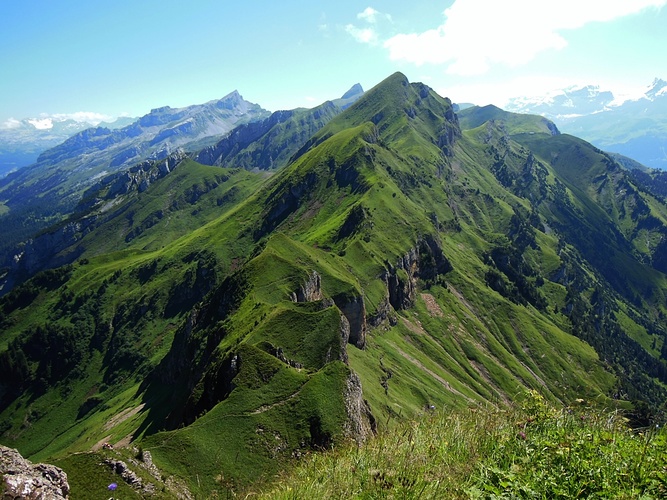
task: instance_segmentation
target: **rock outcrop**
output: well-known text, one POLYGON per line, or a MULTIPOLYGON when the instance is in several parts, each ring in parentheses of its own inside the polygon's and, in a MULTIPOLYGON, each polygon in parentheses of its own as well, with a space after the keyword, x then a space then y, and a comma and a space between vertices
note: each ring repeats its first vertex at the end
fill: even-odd
POLYGON ((348 342, 361 349, 365 347, 366 339, 367 326, 366 317, 366 309, 364 300, 362 296, 349 297, 340 295, 333 297, 334 302, 348 322, 349 326, 349 335, 348 342))
POLYGON ((0 472, 2 476, 2 500, 22 499, 37 500, 56 500, 69 498, 70 489, 66 473, 61 469, 52 465, 44 464, 34 464, 22 457, 17 450, 0 446, 0 472))
POLYGON ((443 253, 440 243, 432 236, 428 235, 419 239, 415 247, 411 248, 403 257, 399 259, 395 266, 387 262, 387 268, 383 273, 381 277, 386 283, 388 295, 388 301, 395 310, 407 309, 413 305, 416 297, 417 285, 417 278, 423 279, 426 283, 433 283, 438 277, 452 270, 452 266, 443 253))
POLYGON ((365 442, 371 435, 376 433, 377 429, 376 421, 371 412, 370 405, 363 397, 363 393, 360 379, 356 373, 351 372, 347 380, 344 396, 345 405, 348 419, 344 427, 344 432, 347 437, 353 439, 359 444, 365 442))
MULTIPOLYGON (((312 302, 322 300, 322 307, 329 307, 335 304, 341 313, 341 338, 345 340, 345 343, 350 343, 360 348, 365 347, 367 325, 365 304, 362 296, 358 296, 350 297, 344 293, 336 296, 331 299, 327 298, 323 295, 321 283, 321 276, 314 270, 305 282, 301 285, 297 291, 293 292, 290 297, 293 302, 312 302)), ((344 356, 343 361, 346 361, 346 356, 344 356)))
POLYGON ((324 299, 323 298, 321 287, 321 276, 314 270, 309 276, 305 283, 295 292, 292 293, 291 298, 293 302, 311 302, 324 299))
MULTIPOLYGON (((155 486, 151 483, 145 483, 135 472, 130 469, 126 463, 120 460, 108 459, 104 459, 103 464, 110 468, 114 473, 119 475, 128 485, 146 495, 151 495, 155 493, 155 486)), ((151 458, 151 466, 152 464, 152 456, 151 458)))

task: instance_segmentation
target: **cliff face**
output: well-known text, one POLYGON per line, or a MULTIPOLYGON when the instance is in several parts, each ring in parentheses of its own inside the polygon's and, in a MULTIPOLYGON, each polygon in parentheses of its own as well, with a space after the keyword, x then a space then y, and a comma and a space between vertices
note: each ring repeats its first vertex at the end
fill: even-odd
MULTIPOLYGON (((440 243, 430 234, 419 239, 416 245, 397 261, 396 265, 387 264, 387 268, 381 277, 387 285, 387 302, 396 310, 407 309, 413 305, 416 297, 417 285, 417 278, 421 279, 428 283, 434 282, 438 277, 452 270, 452 266, 443 253, 440 243)), ((385 319, 389 311, 386 306, 377 312, 385 317, 372 318, 375 325, 385 319)))
POLYGON ((355 440, 358 444, 362 444, 367 439, 377 431, 377 425, 369 404, 363 397, 362 385, 360 380, 356 373, 351 372, 346 382, 346 388, 344 392, 344 398, 348 419, 344 427, 344 432, 347 437, 355 440))
POLYGON ((66 472, 61 469, 52 465, 44 464, 33 464, 21 456, 17 450, 0 446, 0 472, 2 476, 2 496, 3 500, 26 499, 43 499, 56 500, 69 498, 70 489, 66 472))
POLYGON ((351 298, 338 296, 334 297, 334 301, 349 325, 349 329, 350 333, 348 342, 359 348, 364 348, 366 341, 367 324, 366 319, 366 309, 364 300, 362 296, 358 296, 351 298))

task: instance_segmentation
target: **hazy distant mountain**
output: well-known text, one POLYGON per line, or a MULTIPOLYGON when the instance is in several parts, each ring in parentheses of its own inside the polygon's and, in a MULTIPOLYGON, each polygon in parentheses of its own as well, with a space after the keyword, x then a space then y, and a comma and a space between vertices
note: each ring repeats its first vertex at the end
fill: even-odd
POLYGON ((168 106, 155 109, 131 124, 118 129, 103 127, 89 128, 77 133, 60 144, 40 154, 35 163, 10 174, 0 180, 0 220, 8 221, 5 227, 5 238, 0 247, 29 238, 34 232, 58 221, 77 204, 83 192, 99 179, 110 173, 127 169, 146 159, 160 159, 181 148, 194 151, 217 141, 237 125, 266 117, 270 113, 258 105, 244 100, 238 92, 234 91, 221 99, 198 105, 175 109, 168 106))
POLYGON ((505 107, 508 111, 542 115, 551 119, 566 119, 581 115, 601 112, 611 105, 615 98, 612 92, 601 90, 599 86, 590 85, 582 87, 572 87, 550 93, 544 96, 528 97, 514 97, 505 107))
POLYGON ((540 114, 555 121, 562 131, 584 138, 603 150, 621 154, 634 159, 649 167, 667 169, 667 86, 667 81, 656 78, 643 94, 634 98, 624 99, 594 86, 567 89, 544 96, 532 98, 523 97, 512 99, 505 108, 510 111, 523 113, 540 114))
POLYGON ((360 84, 355 84, 340 98, 329 101, 313 108, 300 108, 292 110, 276 111, 264 120, 239 126, 216 144, 200 151, 194 158, 198 162, 209 165, 240 167, 250 170, 268 170, 280 168, 285 165, 296 152, 305 144, 308 139, 342 111, 346 109, 365 94, 360 84))
MULTIPOLYGON (((95 126, 88 122, 66 118, 42 117, 40 118, 29 118, 21 120, 12 120, 0 128, 0 178, 13 170, 35 163, 41 153, 63 142, 74 134, 95 126)), ((111 123, 103 122, 96 125, 112 129, 121 128, 133 122, 137 118, 121 117, 111 123)))

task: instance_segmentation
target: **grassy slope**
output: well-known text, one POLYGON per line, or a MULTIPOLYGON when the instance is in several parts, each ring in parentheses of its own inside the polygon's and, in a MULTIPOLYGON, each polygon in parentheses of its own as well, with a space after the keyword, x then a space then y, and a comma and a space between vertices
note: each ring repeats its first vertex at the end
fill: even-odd
POLYGON ((419 416, 415 421, 402 424, 392 433, 382 433, 362 447, 350 446, 306 457, 292 470, 282 475, 276 486, 257 493, 258 498, 272 499, 305 498, 552 498, 659 498, 667 494, 664 447, 667 437, 664 430, 647 429, 639 433, 630 431, 618 414, 588 407, 583 402, 560 410, 547 404, 533 393, 520 404, 507 408, 479 407, 450 411, 435 410, 419 416))

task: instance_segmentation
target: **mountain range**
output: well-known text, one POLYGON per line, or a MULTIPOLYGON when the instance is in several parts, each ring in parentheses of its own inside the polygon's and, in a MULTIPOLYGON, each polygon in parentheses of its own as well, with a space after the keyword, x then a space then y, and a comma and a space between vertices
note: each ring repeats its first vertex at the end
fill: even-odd
POLYGON ((509 111, 542 115, 554 121, 562 131, 575 135, 589 141, 601 149, 631 158, 649 167, 667 170, 667 151, 665 147, 667 143, 667 82, 657 77, 646 89, 642 95, 630 98, 623 98, 616 96, 610 91, 605 91, 596 86, 574 87, 552 93, 546 96, 531 98, 522 97, 511 99, 505 108, 509 111))
MULTIPOLYGON (((170 167, 182 159, 188 149, 199 162, 211 165, 233 164, 244 168, 270 170, 282 167, 305 141, 331 119, 363 95, 363 88, 357 84, 342 96, 315 108, 280 111, 270 114, 257 105, 246 102, 236 91, 220 100, 180 109, 161 108, 118 130, 99 128, 85 130, 42 154, 35 165, 25 168, 0 181, 0 192, 5 208, 0 217, 5 223, 5 237, 0 246, 0 260, 6 271, 0 275, 0 295, 6 293, 14 284, 49 266, 66 263, 75 257, 76 253, 57 256, 63 249, 80 238, 98 218, 94 217, 73 224, 63 223, 35 235, 72 211, 83 211, 100 185, 111 185, 111 196, 145 190, 151 182, 169 172, 170 167), (160 169, 152 168, 156 159, 168 158, 160 169), (55 193, 56 202, 43 203, 48 193, 55 193)), ((117 200, 107 203, 105 211, 112 209, 117 200)))
MULTIPOLYGON (((0 129, 0 178, 11 172, 32 164, 36 161, 41 153, 60 144, 73 135, 94 126, 88 122, 66 118, 41 117, 19 120, 14 120, 0 129)), ((111 129, 121 128, 131 123, 136 119, 127 117, 121 117, 110 123, 103 122, 96 125, 111 129)))
MULTIPOLYGON (((459 110, 429 87, 396 73, 364 93, 359 88, 342 104, 332 101, 313 109, 278 112, 242 123, 196 150, 173 150, 99 176, 72 192, 57 224, 34 236, 4 269, 6 288, 0 303, 0 443, 17 448, 33 461, 50 460, 67 472, 74 491, 91 499, 105 494, 119 459, 142 481, 133 481, 136 495, 159 491, 166 497, 245 495, 306 454, 351 441, 361 444, 378 430, 433 409, 506 404, 530 389, 555 405, 583 398, 602 406, 651 413, 665 403, 667 378, 667 202, 652 177, 641 177, 592 144, 561 131, 544 116, 511 113, 490 105, 459 110)), ((43 154, 43 161, 67 157, 72 164, 97 164, 92 151, 75 143, 43 154)), ((61 188, 46 184, 53 199, 61 188)), ((94 135, 78 139, 96 145, 94 135)))
POLYGON ((40 154, 36 162, 0 179, 0 218, 5 224, 5 238, 0 247, 2 255, 17 243, 63 218, 76 206, 83 192, 99 179, 110 173, 123 171, 146 159, 165 158, 173 151, 201 148, 216 141, 239 124, 268 116, 269 112, 257 105, 244 100, 236 91, 219 100, 177 109, 167 106, 153 110, 148 114, 121 128, 113 129, 103 127, 89 128, 77 133, 58 145, 40 154))

